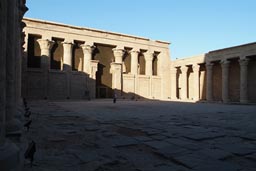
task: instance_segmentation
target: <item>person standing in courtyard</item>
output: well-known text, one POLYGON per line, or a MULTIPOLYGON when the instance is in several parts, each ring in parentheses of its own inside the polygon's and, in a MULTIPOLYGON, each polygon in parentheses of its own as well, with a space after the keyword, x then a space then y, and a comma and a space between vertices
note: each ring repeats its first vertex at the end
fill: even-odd
POLYGON ((116 91, 114 89, 113 99, 113 103, 116 103, 117 97, 116 91))

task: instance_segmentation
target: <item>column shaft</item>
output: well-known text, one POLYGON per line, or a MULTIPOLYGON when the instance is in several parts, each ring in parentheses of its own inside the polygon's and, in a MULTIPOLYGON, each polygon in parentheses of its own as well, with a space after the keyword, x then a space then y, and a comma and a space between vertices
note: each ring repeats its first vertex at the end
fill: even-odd
POLYGON ((248 86, 247 88, 248 84, 248 66, 249 60, 247 59, 241 59, 239 60, 240 66, 240 102, 243 103, 248 103, 248 86))
POLYGON ((193 66, 194 80, 194 89, 193 100, 198 101, 200 100, 199 95, 200 95, 199 90, 200 88, 199 83, 200 85, 199 76, 200 66, 196 64, 194 65, 193 66))
POLYGON ((146 62, 146 70, 145 74, 149 76, 152 76, 152 71, 153 69, 152 64, 153 66, 153 61, 154 53, 150 52, 148 52, 144 53, 144 54, 146 62))
POLYGON ((115 48, 114 50, 113 48, 113 53, 115 58, 115 62, 113 63, 111 63, 112 82, 112 87, 116 94, 120 97, 122 94, 122 74, 123 56, 125 52, 124 49, 119 49, 115 48))
POLYGON ((207 101, 211 101, 213 100, 212 93, 212 76, 213 72, 212 74, 213 64, 211 63, 207 63, 206 65, 207 79, 206 85, 207 83, 206 90, 206 99, 207 101))
POLYGON ((99 61, 97 60, 91 60, 91 65, 90 63, 91 69, 90 82, 89 80, 90 84, 89 86, 90 92, 90 97, 91 99, 95 99, 96 97, 96 73, 98 70, 98 65, 99 61))
POLYGON ((172 68, 171 71, 171 98, 172 100, 176 100, 177 98, 177 68, 172 68))
POLYGON ((41 51, 41 67, 43 71, 43 77, 44 91, 44 98, 47 99, 49 95, 48 92, 48 77, 50 65, 51 49, 54 43, 54 41, 51 41, 47 39, 40 39, 36 40, 38 41, 41 51))
POLYGON ((139 51, 133 50, 131 52, 131 74, 137 75, 138 73, 138 57, 139 51))
POLYGON ((1 16, 0 25, 0 32, 1 36, 0 43, 0 149, 5 142, 6 126, 5 122, 6 122, 6 81, 6 45, 7 19, 7 4, 6 0, 0 1, 2 8, 0 11, 0 18, 1 16))
POLYGON ((222 62, 221 60, 222 74, 222 99, 224 103, 228 102, 229 100, 229 67, 230 61, 224 60, 222 62))
POLYGON ((16 49, 17 38, 16 31, 17 33, 16 26, 17 17, 16 15, 17 1, 8 1, 7 14, 8 12, 8 18, 7 22, 8 26, 7 33, 8 37, 6 41, 7 46, 6 71, 6 123, 6 129, 7 133, 11 133, 9 134, 20 132, 21 130, 21 123, 14 117, 17 111, 16 102, 16 70, 15 66, 16 62, 16 56, 15 58, 17 47, 16 49))
POLYGON ((189 69, 185 66, 183 66, 179 69, 181 69, 181 80, 180 78, 181 86, 181 99, 183 100, 187 100, 187 69, 189 69))
POLYGON ((62 43, 63 47, 63 70, 66 71, 71 71, 72 69, 72 51, 73 43, 69 42, 64 42, 62 43))
POLYGON ((82 47, 84 56, 83 61, 83 72, 87 73, 89 76, 91 73, 91 66, 90 66, 92 58, 92 54, 94 47, 94 46, 83 44, 85 45, 80 46, 82 47))

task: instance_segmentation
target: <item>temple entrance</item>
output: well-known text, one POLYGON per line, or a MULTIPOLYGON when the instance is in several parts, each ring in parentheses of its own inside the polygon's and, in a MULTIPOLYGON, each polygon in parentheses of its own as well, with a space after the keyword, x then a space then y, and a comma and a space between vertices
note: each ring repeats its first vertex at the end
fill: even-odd
POLYGON ((98 70, 96 74, 96 98, 111 98, 113 97, 112 82, 112 76, 110 72, 110 65, 113 60, 114 62, 114 57, 112 49, 115 47, 113 46, 106 45, 100 44, 96 44, 95 54, 93 55, 95 60, 97 60, 99 61, 98 66, 98 70))

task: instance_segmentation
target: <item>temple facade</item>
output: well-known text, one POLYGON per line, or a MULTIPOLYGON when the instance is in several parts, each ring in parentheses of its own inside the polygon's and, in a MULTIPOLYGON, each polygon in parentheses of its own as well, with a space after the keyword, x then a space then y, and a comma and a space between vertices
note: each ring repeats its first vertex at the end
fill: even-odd
POLYGON ((22 20, 26 23, 25 34, 25 50, 26 54, 23 61, 23 84, 22 92, 24 97, 35 99, 77 99, 112 98, 115 92, 119 98, 132 99, 144 98, 151 99, 168 99, 170 95, 169 43, 161 41, 153 41, 145 38, 116 33, 108 32, 94 29, 84 28, 44 21, 26 18, 22 20))

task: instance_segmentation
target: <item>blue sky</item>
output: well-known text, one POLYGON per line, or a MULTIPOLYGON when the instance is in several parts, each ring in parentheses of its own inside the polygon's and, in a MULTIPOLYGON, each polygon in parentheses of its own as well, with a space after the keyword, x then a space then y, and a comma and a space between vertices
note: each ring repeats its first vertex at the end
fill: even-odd
POLYGON ((218 49, 247 43, 256 42, 256 0, 94 0, 27 0, 27 4, 29 10, 24 17, 34 18, 58 22, 77 26, 81 26, 134 35, 149 38, 155 40, 162 40, 171 42, 170 49, 172 59, 187 57, 218 49))

